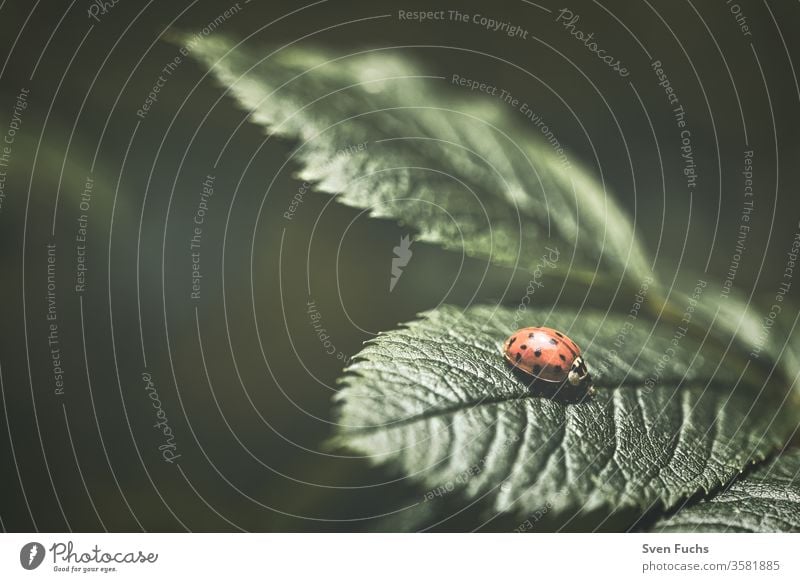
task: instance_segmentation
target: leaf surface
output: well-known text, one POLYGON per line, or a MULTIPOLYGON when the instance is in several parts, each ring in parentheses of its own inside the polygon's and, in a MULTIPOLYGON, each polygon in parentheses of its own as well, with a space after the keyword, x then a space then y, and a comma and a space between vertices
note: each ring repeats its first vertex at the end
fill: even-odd
POLYGON ((771 463, 759 469, 746 478, 735 482, 724 492, 709 500, 698 503, 679 512, 673 516, 662 520, 655 525, 655 531, 668 532, 800 532, 800 452, 796 451, 779 456, 771 463))
POLYGON ((338 443, 367 456, 375 463, 391 463, 426 488, 424 498, 458 490, 470 498, 487 502, 492 511, 523 513, 549 503, 558 511, 589 511, 603 506, 609 509, 671 507, 688 496, 720 487, 743 469, 781 446, 796 424, 786 405, 787 390, 771 384, 760 391, 745 369, 711 345, 705 345, 667 324, 659 326, 593 311, 530 314, 542 324, 562 330, 581 346, 598 390, 597 397, 576 402, 563 392, 553 398, 537 395, 505 364, 500 352, 501 341, 519 326, 513 310, 473 306, 465 311, 444 305, 399 330, 386 332, 367 344, 341 381, 338 443))
MULTIPOLYGON (((236 45, 224 39, 208 37, 199 41, 191 50, 249 113, 251 120, 265 127, 271 134, 290 138, 299 144, 288 168, 300 167, 299 178, 314 183, 320 191, 335 194, 341 203, 370 210, 372 216, 394 219, 419 231, 415 238, 507 266, 532 269, 550 245, 562 255, 558 269, 592 281, 598 273, 640 281, 652 273, 630 221, 606 190, 565 153, 552 130, 536 118, 535 122, 497 98, 479 97, 452 83, 452 79, 431 76, 403 57, 399 51, 376 50, 342 56, 296 47, 271 51, 236 45)), ((535 112, 534 94, 528 107, 535 112)))

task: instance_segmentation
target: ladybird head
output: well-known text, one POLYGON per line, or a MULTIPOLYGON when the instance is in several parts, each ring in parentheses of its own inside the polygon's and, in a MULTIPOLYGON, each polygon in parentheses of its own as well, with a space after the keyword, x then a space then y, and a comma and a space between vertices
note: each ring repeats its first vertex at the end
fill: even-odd
POLYGON ((575 358, 568 374, 568 382, 573 386, 578 386, 584 384, 591 384, 591 379, 584 361, 582 357, 579 356, 575 358))

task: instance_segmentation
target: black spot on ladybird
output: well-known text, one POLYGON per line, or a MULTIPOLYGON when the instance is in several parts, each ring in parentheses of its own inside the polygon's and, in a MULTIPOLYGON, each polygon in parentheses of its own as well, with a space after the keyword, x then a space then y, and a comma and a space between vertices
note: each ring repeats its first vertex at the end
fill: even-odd
POLYGON ((522 356, 519 352, 515 355, 515 361, 518 362, 519 362, 522 356))
POLYGON ((523 350, 527 349, 527 346, 524 344, 520 346, 520 350, 523 350))
POLYGON ((530 339, 534 338, 535 334, 532 332, 533 333, 529 333, 528 338, 530 339))
POLYGON ((562 361, 566 361, 566 357, 562 354, 559 354, 559 356, 562 361))
POLYGON ((508 342, 508 346, 510 347, 516 340, 517 339, 516 336, 514 336, 510 338, 508 342))
POLYGON ((553 345, 557 345, 558 343, 558 341, 556 339, 552 338, 549 341, 549 343, 553 345))
POLYGON ((564 336, 563 334, 557 331, 556 330, 555 335, 556 335, 560 338, 563 338, 564 336))
POLYGON ((542 351, 537 349, 537 350, 534 351, 534 355, 537 357, 540 357, 542 352, 540 352, 542 351))

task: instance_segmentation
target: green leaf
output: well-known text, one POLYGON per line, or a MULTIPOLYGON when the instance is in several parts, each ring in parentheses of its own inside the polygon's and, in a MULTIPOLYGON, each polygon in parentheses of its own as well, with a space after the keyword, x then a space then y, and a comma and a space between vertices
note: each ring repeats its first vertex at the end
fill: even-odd
MULTIPOLYGON (((535 270, 550 247, 558 249, 559 260, 540 277, 563 276, 613 290, 617 281, 634 290, 649 280, 651 289, 638 321, 597 311, 526 313, 526 319, 564 329, 584 347, 600 388, 597 398, 577 403, 531 395, 525 385, 506 368, 499 353, 500 340, 520 325, 511 309, 472 308, 464 313, 445 305, 400 330, 383 334, 367 346, 342 382, 340 442, 369 456, 374 462, 390 462, 428 488, 426 495, 457 490, 497 511, 523 513, 550 504, 554 511, 670 507, 689 496, 718 488, 746 466, 779 448, 795 425, 786 387, 795 367, 783 365, 774 376, 769 370, 780 354, 771 343, 758 362, 747 359, 760 318, 732 298, 718 309, 700 304, 685 334, 676 335, 688 296, 674 289, 667 303, 630 221, 601 185, 563 151, 556 151, 539 126, 500 100, 471 93, 446 79, 433 77, 390 48, 341 56, 294 46, 273 51, 241 46, 215 36, 192 43, 191 51, 258 124, 274 135, 294 140, 299 147, 282 171, 300 167, 299 177, 350 206, 369 209, 372 216, 394 219, 418 230, 414 238, 511 267, 535 270), (643 321, 645 312, 658 315, 658 325, 643 321)), ((530 95, 529 109, 536 111, 536 95, 530 95)))
POLYGON ((715 490, 747 466, 780 447, 796 425, 796 407, 786 404, 787 388, 780 382, 761 387, 761 379, 752 375, 746 362, 737 361, 713 343, 684 336, 674 324, 648 322, 591 310, 528 313, 530 320, 562 330, 581 346, 598 390, 597 397, 582 401, 536 396, 505 364, 500 352, 501 341, 518 326, 513 309, 476 307, 464 311, 444 305, 399 330, 384 333, 368 343, 341 381, 339 434, 335 442, 367 456, 374 463, 390 463, 425 487, 422 500, 457 491, 488 506, 490 511, 524 514, 549 503, 555 512, 634 508, 639 511, 672 506, 693 494, 715 490))
MULTIPOLYGON (((557 137, 497 98, 480 97, 444 78, 432 77, 393 50, 385 49, 340 56, 294 47, 272 52, 239 46, 216 36, 202 39, 192 47, 192 54, 204 63, 256 122, 273 134, 299 141, 295 162, 301 166, 300 178, 315 183, 319 190, 337 195, 341 203, 370 210, 372 216, 395 219, 418 230, 415 240, 430 242, 507 266, 531 269, 540 260, 546 245, 558 248, 562 258, 557 268, 588 281, 603 273, 618 281, 626 276, 637 283, 652 274, 630 221, 602 187, 551 141, 557 137)), ((536 95, 530 95, 529 109, 536 111, 536 95)))
POLYGON ((772 463, 761 468, 746 478, 735 482, 724 492, 709 500, 700 502, 658 522, 653 530, 663 532, 800 532, 800 451, 794 451, 780 456, 772 463))

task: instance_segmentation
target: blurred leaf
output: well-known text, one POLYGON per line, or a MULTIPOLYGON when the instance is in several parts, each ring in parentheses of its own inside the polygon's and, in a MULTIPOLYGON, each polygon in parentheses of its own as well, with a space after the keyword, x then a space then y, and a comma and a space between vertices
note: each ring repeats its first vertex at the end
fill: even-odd
POLYGON ((677 338, 674 325, 648 325, 595 311, 530 314, 544 324, 561 329, 582 346, 599 394, 583 403, 532 395, 526 385, 509 370, 500 354, 501 341, 516 328, 513 310, 476 307, 463 311, 444 305, 401 329, 382 334, 367 344, 342 380, 338 443, 368 456, 373 463, 390 462, 428 489, 422 499, 457 491, 488 503, 491 511, 525 514, 549 502, 555 511, 586 512, 602 507, 611 509, 671 507, 686 497, 718 488, 747 466, 780 447, 796 425, 796 407, 785 405, 786 387, 780 382, 760 388, 760 379, 747 374, 747 365, 725 356, 718 348, 686 336, 677 338), (614 345, 621 329, 628 329, 621 346, 614 345))
MULTIPOLYGON (((769 315, 772 308, 768 305, 758 305, 740 291, 733 289, 725 296, 713 294, 713 289, 722 289, 721 284, 708 280, 704 300, 696 302, 690 326, 693 334, 710 335, 714 340, 747 357, 753 366, 759 368, 762 375, 796 386, 796 379, 800 366, 800 350, 794 349, 787 336, 791 333, 785 329, 787 322, 791 324, 797 311, 784 303, 779 319, 769 315)), ((665 306, 662 316, 679 322, 682 315, 682 308, 690 299, 691 293, 686 293, 679 289, 672 288, 668 301, 660 304, 665 306)))
POLYGON ((343 57, 294 47, 273 52, 245 47, 215 37, 202 39, 192 51, 250 114, 253 121, 266 127, 272 133, 299 141, 295 162, 301 166, 300 179, 315 183, 320 191, 336 194, 341 203, 370 210, 371 216, 395 219, 418 230, 416 238, 508 266, 532 269, 550 244, 562 254, 558 268, 589 281, 599 274, 618 280, 627 277, 636 282, 650 275, 649 266, 631 223, 599 183, 543 139, 544 130, 498 98, 478 97, 465 88, 455 89, 449 79, 425 77, 425 73, 392 51, 376 50, 343 57))
POLYGON ((782 454, 770 464, 761 468, 745 479, 735 482, 725 491, 712 499, 701 502, 657 523, 653 530, 661 532, 800 532, 800 451, 782 454))

